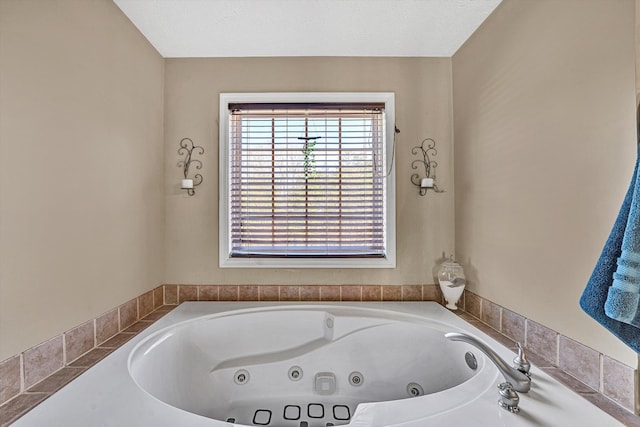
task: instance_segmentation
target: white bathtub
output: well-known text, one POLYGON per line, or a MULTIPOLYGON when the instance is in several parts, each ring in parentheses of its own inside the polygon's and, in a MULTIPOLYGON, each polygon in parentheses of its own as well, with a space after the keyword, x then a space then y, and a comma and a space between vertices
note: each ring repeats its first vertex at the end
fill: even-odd
POLYGON ((510 363, 512 352, 435 303, 379 303, 335 304, 185 303, 16 422, 15 427, 40 426, 149 426, 226 426, 319 427, 334 426, 365 427, 401 426, 408 427, 443 426, 622 426, 618 422, 534 367, 531 392, 520 394, 520 413, 514 414, 499 407, 497 385, 504 380, 494 366, 478 349, 466 343, 449 341, 444 338, 445 332, 460 331, 477 336, 510 363), (477 366, 466 360, 475 358, 477 366))

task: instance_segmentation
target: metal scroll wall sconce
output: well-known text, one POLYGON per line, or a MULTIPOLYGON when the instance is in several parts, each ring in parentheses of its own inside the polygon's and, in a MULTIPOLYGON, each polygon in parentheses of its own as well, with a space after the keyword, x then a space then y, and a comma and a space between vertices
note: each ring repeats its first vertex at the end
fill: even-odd
POLYGON ((418 173, 414 173, 411 177, 411 181, 415 186, 419 187, 419 192, 420 196, 425 196, 428 190, 431 189, 437 193, 441 193, 445 190, 440 190, 435 182, 436 178, 436 174, 435 172, 438 165, 436 161, 431 158, 437 156, 437 151, 435 147, 436 143, 432 138, 427 138, 419 145, 412 148, 411 153, 414 155, 422 154, 422 159, 417 159, 412 162, 412 169, 418 169, 422 165, 425 170, 425 176, 421 178, 418 173))
POLYGON ((178 167, 183 167, 184 178, 181 182, 181 188, 187 191, 188 195, 192 197, 195 193, 195 187, 201 184, 203 179, 201 175, 198 173, 194 175, 193 179, 188 178, 190 168, 193 167, 198 170, 202 168, 202 161, 192 158, 193 153, 201 155, 205 153, 203 147, 195 145, 190 138, 183 138, 180 142, 180 148, 177 150, 179 155, 184 155, 185 159, 178 162, 178 167))

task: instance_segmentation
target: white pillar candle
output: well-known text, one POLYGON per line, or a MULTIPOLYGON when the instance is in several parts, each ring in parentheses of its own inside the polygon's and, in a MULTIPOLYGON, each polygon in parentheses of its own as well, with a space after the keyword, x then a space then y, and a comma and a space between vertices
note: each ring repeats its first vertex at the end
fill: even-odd
POLYGON ((421 187, 424 188, 432 188, 434 185, 434 179, 432 178, 422 178, 421 183, 421 187))
POLYGON ((181 188, 184 189, 193 189, 193 180, 191 179, 183 179, 181 182, 181 188))

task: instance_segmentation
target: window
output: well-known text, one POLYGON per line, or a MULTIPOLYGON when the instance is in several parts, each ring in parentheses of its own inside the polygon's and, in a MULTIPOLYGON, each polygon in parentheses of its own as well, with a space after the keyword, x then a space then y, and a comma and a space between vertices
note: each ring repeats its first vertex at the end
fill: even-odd
POLYGON ((385 93, 351 94, 220 94, 220 266, 229 267, 395 267, 395 258, 393 177, 387 173, 387 155, 393 136, 393 94, 385 93))

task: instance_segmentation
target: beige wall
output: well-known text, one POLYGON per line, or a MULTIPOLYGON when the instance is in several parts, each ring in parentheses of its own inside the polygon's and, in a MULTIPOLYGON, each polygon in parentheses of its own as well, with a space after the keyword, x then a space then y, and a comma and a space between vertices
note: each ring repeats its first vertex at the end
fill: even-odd
POLYGON ((453 194, 451 158, 451 59, 404 58, 235 58, 231 59, 168 59, 165 64, 165 153, 166 260, 165 283, 212 284, 410 284, 433 283, 432 269, 443 251, 450 252, 453 248, 453 194), (395 91, 397 125, 401 130, 397 140, 396 168, 397 206, 397 269, 319 269, 315 270, 251 269, 219 269, 218 264, 218 105, 220 92, 253 92, 370 91, 395 91), (409 150, 427 137, 435 138, 438 145, 438 175, 441 185, 448 192, 420 197, 410 181, 412 156, 409 150), (204 180, 192 198, 178 188, 182 172, 176 165, 180 158, 177 153, 178 143, 182 137, 189 137, 205 148, 202 173, 204 180))
POLYGON ((629 183, 636 154, 634 67, 634 0, 505 0, 453 58, 456 212, 456 253, 469 272, 469 288, 480 295, 632 366, 636 363, 635 354, 580 310, 578 301, 612 226, 629 183))
POLYGON ((162 197, 163 163, 162 125, 163 60, 110 0, 1 0, 0 5, 0 360, 41 342, 161 284, 163 241, 162 225, 163 211, 162 197))

